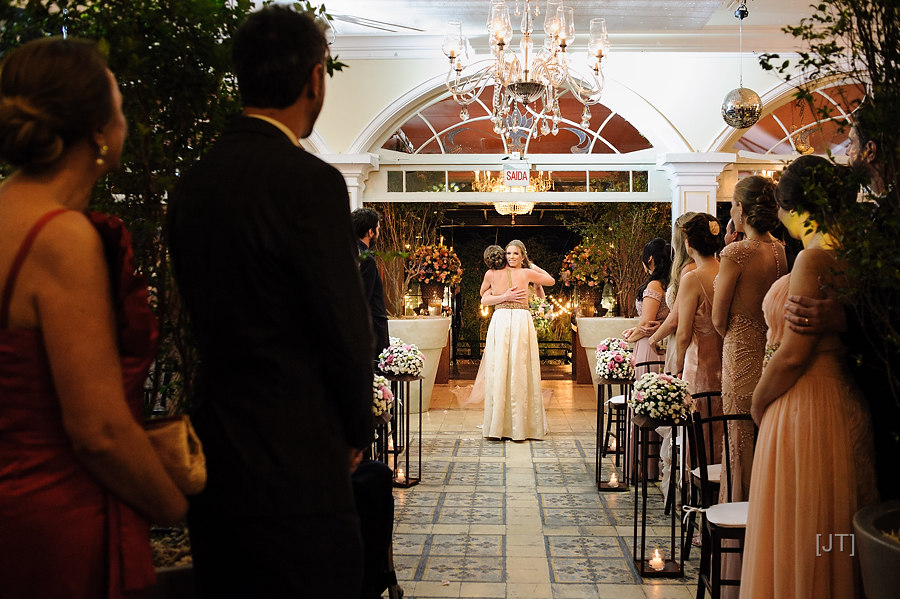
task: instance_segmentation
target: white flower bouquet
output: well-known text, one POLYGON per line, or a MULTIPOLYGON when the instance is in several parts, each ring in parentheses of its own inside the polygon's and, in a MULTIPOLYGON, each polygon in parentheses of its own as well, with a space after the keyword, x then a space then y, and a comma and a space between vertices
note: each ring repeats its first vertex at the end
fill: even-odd
POLYGON ((649 372, 641 376, 634 386, 634 391, 629 401, 629 405, 636 414, 643 414, 652 418, 659 419, 686 420, 690 412, 692 403, 687 382, 669 374, 649 372))
POLYGON ((376 419, 386 424, 391 419, 390 407, 394 400, 389 381, 381 375, 375 374, 373 382, 373 412, 376 419))
POLYGON ((595 370, 598 376, 605 379, 620 380, 629 380, 634 378, 634 361, 633 354, 624 340, 616 338, 606 338, 596 347, 596 356, 597 360, 595 370))
POLYGON ((381 352, 378 357, 378 367, 381 372, 390 375, 407 375, 415 377, 421 376, 424 366, 424 355, 415 344, 405 344, 400 338, 390 337, 390 345, 381 352))

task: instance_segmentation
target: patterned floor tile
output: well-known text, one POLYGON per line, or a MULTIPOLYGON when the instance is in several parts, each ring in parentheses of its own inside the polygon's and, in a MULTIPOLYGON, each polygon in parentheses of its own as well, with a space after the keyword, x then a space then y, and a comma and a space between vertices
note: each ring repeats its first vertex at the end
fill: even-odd
POLYGON ((546 546, 548 555, 552 557, 596 557, 625 559, 628 555, 617 537, 560 536, 546 536, 546 546))
POLYGON ((416 579, 426 581, 441 581, 448 580, 454 582, 505 582, 505 576, 504 558, 459 556, 429 556, 426 560, 421 577, 416 579))
POLYGON ((446 485, 478 485, 504 487, 506 483, 505 478, 505 464, 480 462, 474 463, 464 463, 454 462, 449 470, 446 485))
POLYGON ((550 558, 551 582, 582 583, 635 583, 635 575, 626 561, 618 559, 591 558, 587 557, 567 558, 550 558))
POLYGON ((474 534, 460 535, 445 535, 435 534, 432 538, 431 546, 429 555, 455 555, 489 557, 500 557, 504 555, 504 540, 503 535, 478 535, 474 534))
POLYGON ((599 509, 569 508, 542 508, 542 515, 544 525, 551 528, 571 526, 600 526, 610 524, 608 517, 604 511, 599 509))

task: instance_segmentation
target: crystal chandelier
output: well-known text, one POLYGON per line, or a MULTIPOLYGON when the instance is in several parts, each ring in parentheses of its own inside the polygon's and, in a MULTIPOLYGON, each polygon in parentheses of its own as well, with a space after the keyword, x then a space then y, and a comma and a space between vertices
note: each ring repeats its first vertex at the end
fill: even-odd
POLYGON ((449 22, 441 49, 451 62, 445 85, 461 108, 460 119, 465 120, 469 118, 468 107, 490 83, 494 85, 491 118, 496 134, 508 136, 510 127, 509 118, 515 103, 519 103, 534 117, 533 136, 556 134, 559 128, 560 114, 558 97, 567 91, 584 105, 581 127, 590 127, 590 106, 599 103, 604 84, 604 76, 601 67, 602 58, 609 52, 609 42, 604 18, 591 19, 587 56, 588 76, 584 76, 570 67, 567 50, 575 40, 574 8, 563 6, 562 0, 547 0, 544 12, 544 40, 542 48, 535 49, 532 37, 535 22, 541 14, 539 2, 530 0, 515 1, 514 15, 521 18, 521 36, 516 53, 511 46, 513 32, 506 0, 491 0, 489 17, 487 23, 492 57, 468 65, 468 43, 457 20, 449 22))
MULTIPOLYGON (((527 186, 513 187, 506 184, 502 176, 492 176, 490 171, 474 171, 473 190, 480 192, 505 193, 510 192, 542 192, 554 190, 554 184, 550 173, 541 172, 529 177, 527 186)), ((530 214, 536 203, 525 201, 499 201, 493 203, 495 210, 502 215, 508 215, 512 217, 511 224, 515 225, 515 215, 530 214)))

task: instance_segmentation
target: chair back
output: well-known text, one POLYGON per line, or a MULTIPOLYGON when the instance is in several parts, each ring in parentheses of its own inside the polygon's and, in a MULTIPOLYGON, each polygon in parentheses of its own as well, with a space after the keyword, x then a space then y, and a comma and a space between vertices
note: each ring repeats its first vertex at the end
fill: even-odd
POLYGON ((639 379, 640 376, 648 372, 663 372, 666 361, 656 360, 651 361, 643 361, 635 364, 635 380, 639 379), (641 367, 645 369, 643 372, 640 372, 641 367))
MULTIPOLYGON (((722 465, 721 480, 726 488, 726 500, 731 503, 731 447, 729 441, 729 422, 735 422, 748 421, 752 424, 752 417, 748 414, 736 414, 703 416, 700 412, 694 411, 691 415, 691 434, 690 453, 692 461, 699 469, 702 507, 706 508, 716 503, 715 490, 708 477, 708 467, 712 462, 711 458, 715 439, 707 440, 706 430, 713 430, 713 425, 718 422, 722 422, 724 456, 722 465)), ((754 439, 757 432, 754 425, 754 439)))

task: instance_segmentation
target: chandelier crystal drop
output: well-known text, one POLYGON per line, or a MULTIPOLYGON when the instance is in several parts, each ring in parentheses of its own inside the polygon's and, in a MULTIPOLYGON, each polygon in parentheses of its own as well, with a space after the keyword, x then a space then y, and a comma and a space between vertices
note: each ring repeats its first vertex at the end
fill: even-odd
POLYGON ((568 52, 575 40, 574 8, 563 5, 562 0, 547 0, 543 15, 544 41, 537 48, 532 37, 535 23, 541 16, 540 2, 528 0, 516 0, 514 16, 521 17, 521 37, 515 49, 512 44, 514 34, 507 0, 491 0, 487 26, 490 41, 491 57, 469 64, 469 45, 458 21, 449 21, 441 49, 450 61, 446 84, 453 98, 463 109, 476 100, 487 85, 494 85, 491 116, 495 132, 505 135, 504 122, 516 102, 534 117, 532 134, 537 137, 558 131, 560 95, 568 92, 585 106, 587 117, 582 117, 582 126, 589 126, 590 113, 587 107, 599 103, 605 81, 602 69, 602 60, 610 50, 605 18, 591 19, 586 63, 588 68, 585 76, 570 66, 568 52))

